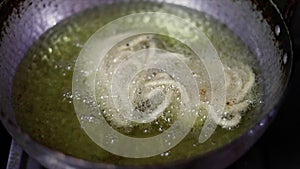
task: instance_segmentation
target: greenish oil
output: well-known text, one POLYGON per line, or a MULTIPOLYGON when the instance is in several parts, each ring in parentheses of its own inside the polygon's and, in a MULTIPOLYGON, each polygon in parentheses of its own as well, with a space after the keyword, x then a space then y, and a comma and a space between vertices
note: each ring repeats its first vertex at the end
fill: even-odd
POLYGON ((259 102, 262 88, 259 78, 259 70, 257 62, 254 55, 244 43, 230 30, 225 25, 220 23, 216 20, 202 13, 173 5, 149 3, 127 3, 115 5, 107 5, 90 9, 66 19, 61 22, 41 36, 39 40, 31 47, 21 63, 16 74, 14 84, 14 106, 17 120, 22 129, 38 142, 54 150, 60 151, 68 155, 95 162, 111 163, 121 165, 141 165, 165 163, 189 158, 209 152, 229 143, 241 135, 256 123, 260 110, 260 106, 259 102), (198 143, 199 129, 193 129, 188 136, 175 147, 169 151, 153 157, 148 158, 136 159, 121 157, 110 153, 102 149, 89 138, 81 127, 76 115, 71 98, 73 69, 77 58, 81 49, 90 36, 101 27, 113 20, 125 15, 144 11, 156 11, 167 12, 188 19, 202 30, 212 42, 219 54, 223 62, 230 62, 231 58, 238 59, 250 65, 257 75, 255 91, 252 93, 257 100, 249 111, 245 113, 239 126, 229 129, 218 128, 209 140, 201 144, 198 143))

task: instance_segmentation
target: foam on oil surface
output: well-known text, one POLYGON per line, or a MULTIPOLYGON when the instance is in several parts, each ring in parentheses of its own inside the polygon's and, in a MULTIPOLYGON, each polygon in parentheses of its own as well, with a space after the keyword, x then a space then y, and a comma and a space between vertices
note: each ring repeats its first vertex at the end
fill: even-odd
MULTIPOLYGON (((80 99, 75 93, 71 93, 72 81, 72 73, 76 59, 82 47, 88 38, 100 27, 113 20, 121 16, 132 13, 142 11, 159 11, 168 12, 184 18, 187 18, 204 32, 205 32, 218 51, 222 61, 230 64, 232 58, 237 59, 250 65, 257 75, 260 73, 254 56, 247 46, 225 26, 210 17, 200 13, 175 6, 152 4, 144 5, 138 4, 126 4, 101 7, 89 10, 72 17, 60 23, 52 29, 45 33, 31 48, 22 62, 16 75, 14 86, 14 92, 15 108, 18 122, 24 131, 25 131, 33 138, 43 144, 51 148, 76 157, 92 161, 119 164, 133 164, 131 165, 161 163, 174 160, 183 159, 196 155, 205 153, 221 146, 231 141, 252 126, 259 111, 260 107, 258 103, 254 103, 255 107, 246 113, 238 127, 233 128, 229 130, 218 128, 211 138, 206 142, 202 144, 198 144, 199 129, 195 129, 178 145, 173 149, 158 156, 144 159, 132 159, 115 156, 103 150, 92 141, 88 137, 81 128, 74 111, 72 101, 74 97, 80 99)), ((253 93, 259 103, 261 86, 260 87, 259 76, 256 79, 256 89, 253 93)), ((147 133, 154 129, 161 130, 160 126, 151 128, 145 128, 143 131, 147 133)), ((90 121, 94 120, 90 117, 85 117, 90 121)), ((138 137, 134 132, 129 135, 135 135, 138 137)))

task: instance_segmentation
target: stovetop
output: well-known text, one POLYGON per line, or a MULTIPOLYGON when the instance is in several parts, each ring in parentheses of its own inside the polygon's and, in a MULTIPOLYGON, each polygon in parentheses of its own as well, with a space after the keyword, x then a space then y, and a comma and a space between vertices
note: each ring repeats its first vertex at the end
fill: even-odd
MULTIPOLYGON (((285 99, 274 121, 264 134, 248 152, 227 169, 300 169, 300 112, 298 109, 300 93, 300 15, 300 5, 299 3, 290 27, 292 36, 294 37, 294 56, 295 60, 294 65, 294 69, 290 85, 285 99)), ((11 169, 42 169, 42 167, 25 153, 22 150, 11 138, 0 122, 0 148, 1 152, 0 159, 0 169, 4 168, 11 169), (7 162, 10 146, 11 148, 10 159, 17 161, 17 162, 7 164, 7 162)))

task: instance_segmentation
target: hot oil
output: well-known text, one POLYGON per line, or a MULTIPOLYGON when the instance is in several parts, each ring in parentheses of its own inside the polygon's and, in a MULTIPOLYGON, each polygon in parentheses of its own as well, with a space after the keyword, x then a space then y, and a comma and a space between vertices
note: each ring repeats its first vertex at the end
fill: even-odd
MULTIPOLYGON (((234 140, 256 123, 258 115, 260 111, 260 100, 262 91, 262 87, 260 83, 259 70, 255 57, 246 45, 224 25, 204 14, 177 6, 147 3, 128 3, 117 5, 109 5, 95 8, 73 16, 63 21, 45 33, 30 49, 20 65, 15 77, 14 88, 14 104, 17 120, 22 129, 29 134, 32 138, 45 145, 51 148, 72 156, 92 161, 128 165, 154 164, 158 163, 169 162, 194 156, 206 153, 234 140), (198 142, 199 129, 193 129, 191 133, 179 144, 174 148, 169 151, 150 158, 138 159, 126 158, 114 155, 102 149, 91 140, 85 133, 81 127, 73 107, 73 98, 77 96, 72 94, 72 76, 75 63, 80 51, 85 43, 92 34, 102 26, 111 21, 127 14, 144 11, 159 11, 166 12, 177 15, 183 18, 187 18, 208 36, 217 50, 220 56, 222 61, 230 64, 232 59, 236 59, 251 66, 256 75, 256 82, 255 87, 251 94, 255 96, 251 107, 242 118, 241 123, 236 127, 225 129, 218 127, 210 139, 204 143, 200 144, 198 142)), ((136 135, 131 133, 132 136, 140 137, 139 133, 136 135)))

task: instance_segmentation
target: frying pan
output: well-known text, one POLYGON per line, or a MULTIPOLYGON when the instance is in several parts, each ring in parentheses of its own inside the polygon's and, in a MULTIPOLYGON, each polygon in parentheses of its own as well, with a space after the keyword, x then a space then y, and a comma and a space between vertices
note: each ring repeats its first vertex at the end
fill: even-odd
MULTIPOLYGON (((293 56, 291 41, 287 27, 281 14, 273 1, 265 0, 252 0, 250 1, 238 0, 148 0, 155 2, 176 4, 204 12, 225 24, 248 45, 251 50, 256 56, 260 66, 264 89, 262 111, 253 127, 238 138, 222 147, 207 154, 169 164, 164 164, 157 166, 143 166, 134 168, 211 168, 213 169, 224 168, 233 162, 249 149, 249 148, 264 132, 276 114, 277 110, 284 95, 289 79, 291 73, 293 56)), ((45 146, 40 144, 32 139, 25 133, 21 130, 16 121, 12 101, 12 91, 14 76, 18 66, 27 51, 41 35, 62 20, 78 12, 103 4, 119 2, 123 0, 10 0, 6 0, 1 3, 0 8, 1 12, 0 19, 0 109, 0 118, 2 122, 12 136, 24 149, 29 155, 48 168, 132 168, 134 167, 117 166, 110 164, 95 163, 72 157, 50 149, 45 146)))

